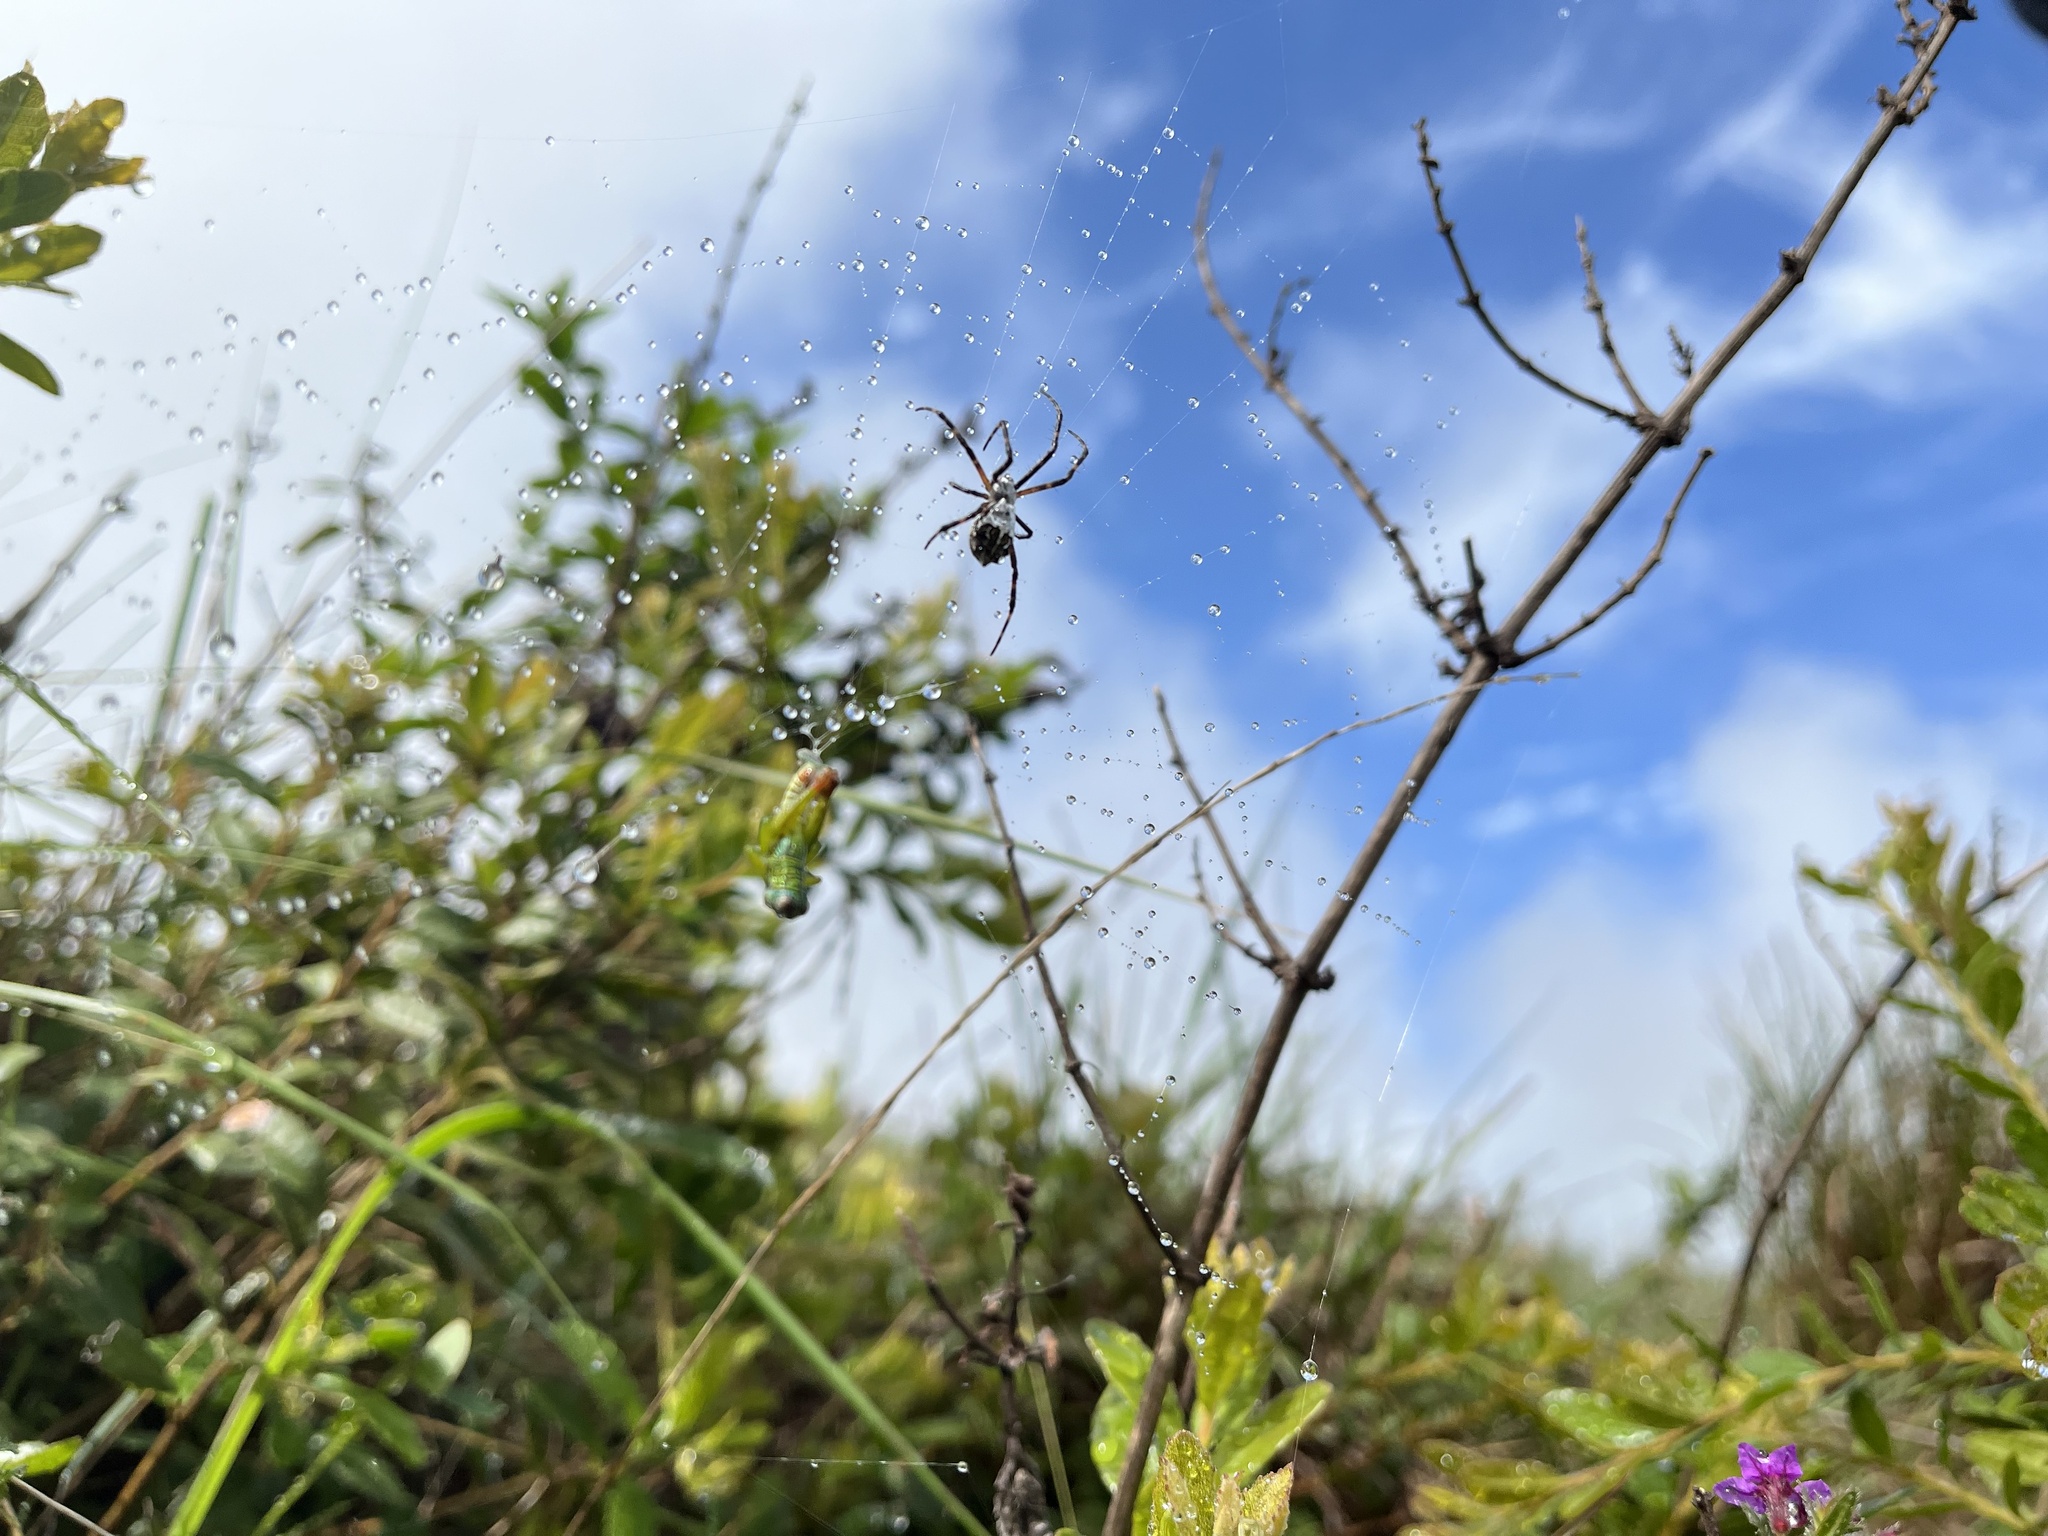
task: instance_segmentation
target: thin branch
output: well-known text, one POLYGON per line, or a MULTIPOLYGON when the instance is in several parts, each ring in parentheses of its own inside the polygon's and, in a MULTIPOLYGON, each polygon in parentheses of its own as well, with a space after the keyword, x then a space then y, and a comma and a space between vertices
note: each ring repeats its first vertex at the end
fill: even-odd
MULTIPOLYGON (((1064 1071, 1074 1084, 1134 1208, 1154 1241, 1173 1259, 1176 1267, 1199 1267, 1199 1259, 1184 1252, 1163 1228, 1137 1183, 1122 1138, 1089 1080, 1072 1035, 1070 1020, 1041 951, 1033 963, 1060 1041, 1064 1071)), ((970 724, 968 741, 981 768, 992 819, 999 834, 1022 929, 1028 941, 1037 937, 1037 925, 1018 862, 1016 844, 1001 806, 994 775, 976 729, 970 724)))
POLYGON ((1460 655, 1468 654, 1469 645, 1456 623, 1444 612, 1445 598, 1433 594, 1399 527, 1386 514, 1375 491, 1288 385, 1283 373, 1271 366, 1237 320, 1214 275, 1208 244, 1210 206, 1221 161, 1220 153, 1213 157, 1201 191, 1193 227, 1193 255, 1213 315, 1256 371, 1267 389, 1280 400, 1331 462, 1391 548, 1417 604, 1460 655))
POLYGON ((1223 942, 1265 970, 1274 971, 1277 963, 1272 956, 1259 950, 1239 936, 1233 929, 1234 914, 1225 911, 1209 898, 1204 883, 1206 877, 1202 868, 1199 843, 1190 843, 1190 853, 1198 900, 1210 922, 1212 931, 1223 942))
POLYGON ((1473 280, 1444 207, 1442 187, 1437 175, 1441 164, 1432 156, 1426 117, 1415 123, 1420 166, 1426 179, 1438 234, 1443 238, 1464 291, 1458 303, 1472 311, 1485 331, 1517 367, 1558 393, 1613 420, 1640 428, 1639 417, 1579 390, 1546 371, 1512 344, 1491 317, 1473 280))
POLYGON ((806 109, 813 81, 807 76, 800 83, 748 189, 732 228, 726 262, 719 268, 713 300, 709 308, 699 348, 680 377, 687 386, 700 380, 713 357, 748 235, 793 134, 806 109))
MULTIPOLYGON (((1725 1362, 1742 1321, 1748 1292, 1766 1235, 1786 1201, 1791 1181, 1815 1137, 1826 1112, 1865 1042, 1869 1039, 1884 1010, 1919 962, 1913 953, 1902 954, 1882 983, 1857 1009, 1851 1029, 1811 1101, 1793 1137, 1766 1180, 1750 1226, 1744 1257, 1731 1291, 1718 1346, 1719 1358, 1725 1362)), ((2009 899, 2048 870, 2048 859, 2042 859, 1995 885, 1970 905, 1971 915, 1979 915, 2009 899)))
POLYGON ((9 1485, 16 1490, 28 1495, 58 1515, 99 1536, 113 1536, 107 1529, 51 1497, 19 1477, 9 1477, 9 1485))
POLYGON ((1592 627, 1634 593, 1662 560, 1669 537, 1684 503, 1697 478, 1716 450, 1710 447, 1700 450, 1691 469, 1680 486, 1663 519, 1656 539, 1646 557, 1633 574, 1621 583, 1614 592, 1571 624, 1529 650, 1515 652, 1510 664, 1519 666, 1547 654, 1592 627))
POLYGON ((1640 392, 1621 358, 1613 339, 1605 305, 1599 289, 1595 272, 1595 260, 1583 218, 1576 220, 1575 231, 1585 279, 1585 307, 1595 318, 1600 347, 1635 409, 1638 422, 1653 419, 1657 414, 1640 392))
POLYGON ((933 1302, 964 1338, 963 1351, 985 1364, 993 1366, 1000 1364, 998 1358, 986 1345, 975 1328, 964 1317, 946 1294, 919 1236, 907 1213, 899 1212, 898 1219, 906 1247, 933 1302))
MULTIPOLYGON (((1305 982, 1317 972, 1417 799, 1474 706, 1520 638, 1660 453, 1685 440, 1694 407, 1798 287, 1857 187, 1894 130, 1912 119, 1910 105, 1960 22, 1971 14, 1965 0, 1937 0, 1940 16, 1931 34, 1915 44, 1915 61, 1896 94, 1881 102, 1879 120, 1797 250, 1782 253, 1779 275, 1691 377, 1664 413, 1643 428, 1622 465, 1496 630, 1493 645, 1481 651, 1461 632, 1451 642, 1466 659, 1458 680, 1390 795, 1285 981, 1250 1063, 1228 1131, 1212 1157, 1186 1241, 1191 1251, 1206 1252, 1308 990, 1305 982)), ((1184 1274, 1169 1291, 1101 1536, 1127 1536, 1159 1418, 1177 1369, 1194 1288, 1184 1274)), ((1215 287, 1205 245, 1207 209, 1215 178, 1213 161, 1196 219, 1196 257, 1218 321, 1256 368, 1261 362, 1215 287)), ((1313 417, 1260 366, 1260 372, 1321 445, 1328 441, 1313 417)), ((1457 629, 1419 581, 1419 572, 1411 576, 1425 611, 1449 639, 1457 629)), ((1326 446, 1335 463, 1349 467, 1339 451, 1326 446)))
MULTIPOLYGON (((1229 842, 1212 811, 1204 817, 1204 822, 1216 844, 1221 860, 1238 895, 1240 906, 1267 946, 1268 958, 1260 962, 1277 974, 1292 963, 1291 954, 1263 913, 1248 881, 1230 850, 1229 842)), ((1162 688, 1153 688, 1156 707, 1169 749, 1170 759, 1191 800, 1199 804, 1204 800, 1172 724, 1162 688)))

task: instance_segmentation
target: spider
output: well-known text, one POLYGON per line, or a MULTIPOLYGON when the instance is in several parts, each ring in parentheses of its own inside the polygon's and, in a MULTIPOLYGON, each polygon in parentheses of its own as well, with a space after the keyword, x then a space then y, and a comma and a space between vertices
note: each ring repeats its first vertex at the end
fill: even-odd
POLYGON ((922 406, 916 409, 934 414, 960 443, 981 482, 981 490, 950 481, 949 488, 978 498, 979 505, 962 517, 946 523, 934 532, 925 547, 944 533, 969 523, 968 550, 982 566, 994 565, 1007 557, 1012 568, 1008 608, 991 653, 999 646, 1015 613, 1020 570, 1015 547, 1017 541, 1033 537, 1033 531, 1018 514, 1019 498, 1067 485, 1088 455, 1089 447, 1078 433, 1071 434, 1081 449, 1061 478, 1035 486, 1028 482, 1057 455, 1064 431, 1063 410, 1049 391, 1042 391, 1056 409, 1055 433, 1048 451, 1020 476, 1009 474, 1015 457, 1008 420, 998 421, 983 444, 984 452, 999 431, 1005 440, 1005 455, 992 477, 983 467, 969 439, 936 407, 922 406))

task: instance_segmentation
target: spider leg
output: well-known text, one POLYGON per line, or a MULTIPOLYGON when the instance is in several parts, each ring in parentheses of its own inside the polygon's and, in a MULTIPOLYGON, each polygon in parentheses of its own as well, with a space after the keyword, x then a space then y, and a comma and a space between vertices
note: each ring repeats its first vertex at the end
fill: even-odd
POLYGON ((1026 495, 1049 490, 1063 486, 1071 480, 1088 456, 1089 448, 1085 440, 1077 433, 1070 434, 1081 447, 1081 451, 1071 463, 1066 473, 1056 480, 1039 485, 1020 490, 1019 495, 1026 495))
POLYGON ((1063 408, 1047 388, 1042 393, 1054 405, 1056 413, 1056 423, 1051 445, 1043 456, 1019 477, 1017 483, 1021 486, 1028 483, 1057 453, 1063 431, 1063 408))
POLYGON ((968 487, 957 482, 948 482, 947 488, 965 493, 986 500, 988 493, 974 488, 968 487))
POLYGON ((928 539, 924 548, 928 548, 940 535, 955 528, 973 522, 981 513, 984 507, 978 507, 968 514, 941 525, 928 539))
POLYGON ((1013 540, 1029 539, 1035 536, 1034 530, 1019 517, 1013 513, 1013 540))
POLYGON ((984 451, 999 430, 1005 441, 1005 454, 1001 463, 994 472, 994 477, 1000 477, 1009 471, 1014 462, 1015 454, 1008 421, 1004 419, 999 421, 991 431, 984 445, 984 451))
POLYGON ((1009 552, 1009 559, 1012 571, 1010 584, 1009 603, 1003 623, 990 652, 992 656, 1006 634, 1016 608, 1020 569, 1013 540, 1009 552))
POLYGON ((968 436, 960 432, 943 411, 931 406, 918 406, 917 410, 934 414, 961 445, 985 489, 992 489, 990 478, 983 469, 968 436))

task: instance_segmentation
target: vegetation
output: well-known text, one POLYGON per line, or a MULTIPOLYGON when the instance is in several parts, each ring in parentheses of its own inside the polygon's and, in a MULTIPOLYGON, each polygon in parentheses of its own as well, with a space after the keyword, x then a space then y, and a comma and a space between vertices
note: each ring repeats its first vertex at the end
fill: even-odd
MULTIPOLYGON (((2048 1127, 2024 954, 1995 911, 2012 888, 1917 807, 1854 869, 1810 877, 1856 913, 1894 964, 1852 1047, 1877 1043, 1832 1117, 1810 1087, 1760 1075, 1748 1140, 1718 1185, 1678 1191, 1666 1252, 1616 1276, 1525 1241, 1510 1209, 1461 1196, 1450 1156, 1375 1188, 1257 1142, 1199 1255, 1140 1225, 1215 1196, 1184 1155, 1196 1124, 1237 1100, 1236 1062, 1219 1063, 1173 1102, 1067 1064, 1030 1081, 989 1080, 938 1133, 872 1140, 830 1094, 795 1103, 765 1086, 759 1021, 784 976, 808 868, 828 854, 848 903, 885 907, 923 939, 948 924, 1005 947, 1011 972, 1073 906, 1058 885, 1027 886, 973 759, 1060 687, 1054 657, 992 663, 959 630, 944 591, 833 617, 826 580, 876 525, 889 485, 854 494, 803 477, 791 418, 704 388, 699 357, 633 416, 590 344, 603 312, 564 285, 504 300, 532 336, 521 384, 550 440, 473 589, 451 604, 419 589, 403 531, 366 452, 300 555, 333 571, 265 643, 244 648, 231 626, 245 475, 201 515, 158 698, 134 756, 108 756, 37 680, 0 659, 10 707, 68 733, 78 749, 61 781, 12 786, 50 833, 0 848, 0 1523, 13 1533, 83 1518, 119 1533, 557 1533, 1103 1529, 1127 1463, 1152 1532, 1662 1535, 1718 1519, 1707 1485, 1777 1535, 1835 1536, 1877 1517, 2034 1533, 2048 1524, 2048 1127), (1755 1205, 1762 1279, 1717 1340, 1721 1288, 1684 1246, 1715 1208, 1755 1205), (1185 1298, 1185 1330, 1148 1345, 1165 1280, 1185 1298), (1189 1358, 1163 1399, 1140 1401, 1184 1338, 1189 1358), (319 596, 340 586, 345 628, 318 634, 319 596)), ((62 175, 66 190, 132 180, 140 162, 103 159, 118 103, 46 119, 27 73, 4 85, 6 176, 62 175)), ((1475 565, 1467 617, 1437 616, 1475 648, 1486 630, 1475 565)), ((1281 979, 1301 994, 1322 985, 1314 962, 1281 979)))

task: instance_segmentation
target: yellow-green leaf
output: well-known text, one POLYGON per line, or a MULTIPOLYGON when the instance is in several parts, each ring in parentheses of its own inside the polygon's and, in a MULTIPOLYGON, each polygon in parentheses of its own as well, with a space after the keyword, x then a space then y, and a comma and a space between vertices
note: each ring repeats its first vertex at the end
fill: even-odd
POLYGON ((1205 1450, 1193 1434, 1182 1430, 1168 1441, 1162 1455, 1154 1492, 1148 1536, 1213 1536, 1218 1478, 1205 1450))
POLYGON ((44 88, 32 72, 25 69, 0 81, 0 168, 19 168, 29 165, 48 133, 48 120, 44 88))

